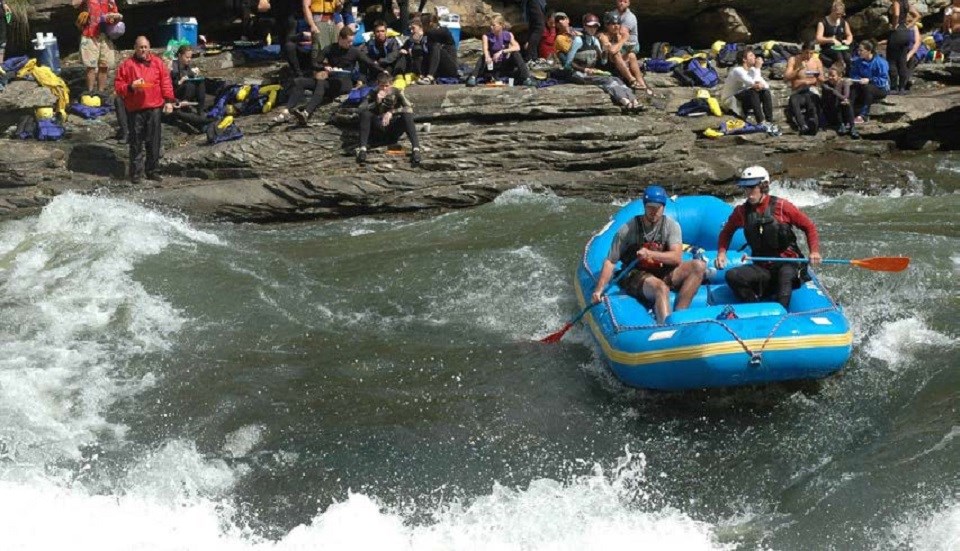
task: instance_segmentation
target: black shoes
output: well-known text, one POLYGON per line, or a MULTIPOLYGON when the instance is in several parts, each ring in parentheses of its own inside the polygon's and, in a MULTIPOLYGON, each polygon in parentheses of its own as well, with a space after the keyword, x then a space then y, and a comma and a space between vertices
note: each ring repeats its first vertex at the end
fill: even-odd
POLYGON ((163 181, 163 177, 158 173, 155 172, 151 173, 147 173, 146 176, 147 179, 158 183, 163 181))
POLYGON ((412 149, 411 156, 411 164, 415 166, 419 166, 422 161, 422 157, 421 152, 419 147, 412 149))
POLYGON ((358 164, 362 164, 366 162, 367 156, 367 149, 364 147, 359 147, 356 152, 356 159, 358 164))
POLYGON ((291 112, 294 117, 297 121, 300 126, 307 126, 309 119, 310 115, 304 110, 299 108, 294 108, 291 112))

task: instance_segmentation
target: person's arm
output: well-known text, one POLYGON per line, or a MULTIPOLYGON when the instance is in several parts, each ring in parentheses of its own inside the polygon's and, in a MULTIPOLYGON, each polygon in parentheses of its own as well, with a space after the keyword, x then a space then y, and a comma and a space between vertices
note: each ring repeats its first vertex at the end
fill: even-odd
POLYGON ((396 90, 397 100, 397 111, 404 113, 413 113, 413 106, 402 90, 396 90))
POLYGON ((912 45, 907 55, 907 60, 909 60, 915 56, 922 42, 922 37, 919 29, 915 24, 912 29, 913 33, 913 38, 912 45))
POLYGON ((311 0, 302 0, 302 11, 303 17, 305 21, 308 25, 311 33, 315 33, 320 32, 316 24, 313 20, 311 8, 311 0))
POLYGON ((682 261, 682 244, 675 243, 668 246, 667 250, 663 251, 655 251, 641 247, 638 251, 637 258, 642 261, 645 260, 650 260, 661 263, 665 265, 678 266, 682 261))
POLYGON ((848 22, 844 19, 845 33, 845 37, 843 41, 840 42, 843 44, 849 46, 853 43, 854 40, 852 31, 850 26, 848 22))
POLYGON ((824 25, 822 20, 817 23, 815 41, 819 44, 824 45, 831 44, 835 42, 835 37, 828 37, 830 38, 824 36, 824 25))
POLYGON ((380 71, 385 72, 376 61, 369 57, 369 55, 363 50, 357 47, 351 47, 349 51, 352 55, 351 58, 359 62, 369 68, 375 69, 380 71))
POLYGON ((175 95, 170 73, 164 64, 160 61, 159 65, 160 75, 160 88, 162 96, 165 102, 164 109, 166 113, 172 112, 173 108, 173 105, 177 100, 175 95))
POLYGON ((718 269, 725 269, 727 262, 727 251, 732 237, 735 231, 743 226, 744 220, 742 205, 738 205, 723 226, 718 237, 718 252, 715 264, 718 269))
POLYGON ((133 80, 131 72, 128 70, 128 66, 126 63, 122 63, 116 71, 115 84, 115 94, 124 99, 130 95, 132 91, 131 87, 133 80))
POLYGON ((820 241, 818 231, 813 221, 797 207, 787 200, 781 198, 778 202, 782 215, 781 221, 797 227, 806 235, 807 242, 810 252, 811 263, 815 265, 819 263, 821 257, 820 252, 820 241))
POLYGON ((513 34, 514 33, 510 33, 510 41, 507 47, 502 52, 502 54, 508 54, 514 52, 520 52, 520 47, 518 42, 513 34))
POLYGON ((602 269, 591 297, 592 303, 596 304, 600 302, 602 298, 604 290, 611 279, 615 269, 616 263, 608 259, 604 261, 602 269))
POLYGON ((788 59, 787 65, 784 74, 784 80, 792 81, 798 77, 799 69, 797 66, 796 57, 794 56, 788 59))

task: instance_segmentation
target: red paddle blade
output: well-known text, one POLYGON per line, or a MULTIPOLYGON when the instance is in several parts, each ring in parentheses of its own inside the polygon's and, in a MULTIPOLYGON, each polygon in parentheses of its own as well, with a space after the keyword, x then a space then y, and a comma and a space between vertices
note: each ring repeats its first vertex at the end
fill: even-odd
POLYGON ((871 257, 873 258, 855 259, 851 259, 851 264, 863 268, 876 271, 897 272, 904 271, 909 265, 910 257, 871 257))
POLYGON ((539 342, 546 344, 554 344, 560 341, 563 337, 573 326, 573 324, 568 322, 563 328, 558 331, 551 334, 539 340, 539 342))

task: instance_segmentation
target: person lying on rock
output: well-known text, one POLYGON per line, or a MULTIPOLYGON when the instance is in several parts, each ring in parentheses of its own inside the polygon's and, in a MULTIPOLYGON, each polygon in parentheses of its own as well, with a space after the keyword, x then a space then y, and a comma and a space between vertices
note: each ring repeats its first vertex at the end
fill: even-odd
MULTIPOLYGON (((767 170, 760 166, 752 166, 743 170, 737 184, 746 193, 746 201, 735 208, 721 230, 718 240, 718 253, 714 265, 719 269, 724 269, 728 263, 727 252, 732 236, 737 229, 742 228, 753 257, 803 258, 793 227, 799 228, 805 233, 810 252, 810 265, 820 265, 819 236, 815 223, 788 200, 769 195, 770 176, 767 170)), ((798 288, 805 273, 805 264, 790 262, 755 262, 751 264, 738 266, 726 272, 725 280, 735 295, 743 302, 755 302, 772 297, 788 311, 793 289, 798 288)))
POLYGON ((855 119, 856 124, 863 124, 868 120, 872 104, 884 99, 890 90, 889 65, 884 58, 876 54, 876 43, 871 40, 864 40, 859 43, 857 57, 853 58, 853 65, 850 70, 851 90, 855 111, 857 115, 855 119))
POLYGON ((389 144, 395 144, 405 132, 412 144, 411 162, 414 166, 419 165, 422 159, 416 128, 414 122, 412 105, 400 89, 394 87, 392 75, 384 73, 377 78, 376 87, 362 101, 359 107, 360 127, 360 144, 356 154, 357 163, 364 164, 367 158, 367 149, 372 128, 385 134, 389 144))
POLYGON ((820 109, 819 85, 824 81, 824 68, 818 57, 814 56, 815 42, 808 41, 803 43, 799 54, 791 57, 788 61, 784 75, 784 79, 788 82, 793 92, 789 98, 789 111, 801 135, 815 135, 819 129, 820 109))
POLYGON ((591 297, 593 304, 601 302, 603 291, 613 276, 618 260, 624 267, 636 259, 636 266, 618 283, 622 290, 648 307, 652 305, 658 323, 662 325, 671 312, 669 293, 670 289, 678 290, 675 309, 680 310, 688 308, 704 277, 706 266, 702 260, 682 261, 682 236, 680 224, 663 213, 669 197, 663 187, 654 185, 646 188, 643 195, 644 215, 635 217, 621 227, 614 238, 591 297))
POLYGON ((746 120, 747 113, 752 111, 757 123, 769 129, 772 125, 773 111, 773 101, 769 86, 761 74, 762 59, 758 58, 751 48, 741 48, 736 55, 737 65, 731 68, 728 73, 721 94, 721 102, 725 108, 746 120))
POLYGON ((512 33, 506 29, 506 20, 500 15, 494 15, 491 21, 490 31, 482 36, 482 45, 483 55, 478 61, 473 73, 467 80, 467 86, 475 86, 480 77, 494 78, 505 75, 511 75, 524 85, 530 86, 534 84, 530 76, 529 70, 520 53, 520 46, 512 33))
POLYGON ((350 92, 354 85, 353 74, 358 62, 368 68, 377 68, 376 64, 360 48, 352 46, 355 33, 348 25, 339 30, 337 42, 325 48, 317 58, 314 67, 314 78, 299 77, 294 79, 287 105, 279 109, 279 113, 273 120, 278 123, 289 121, 293 115, 301 125, 306 125, 310 117, 324 101, 331 101, 336 97, 350 92), (312 90, 312 95, 305 108, 300 107, 305 98, 306 90, 312 90))

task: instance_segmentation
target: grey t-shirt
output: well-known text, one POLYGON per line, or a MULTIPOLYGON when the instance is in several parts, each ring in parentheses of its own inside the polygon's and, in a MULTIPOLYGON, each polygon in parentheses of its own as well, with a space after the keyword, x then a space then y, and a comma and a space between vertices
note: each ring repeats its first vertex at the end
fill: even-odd
MULTIPOLYGON (((668 250, 674 245, 682 244, 681 226, 674 220, 667 216, 663 216, 660 223, 649 227, 644 223, 643 242, 653 242, 658 241, 663 243, 664 250, 668 250)), ((641 244, 638 240, 639 235, 637 226, 644 217, 639 216, 633 218, 627 223, 620 227, 611 245, 607 259, 615 264, 629 247, 641 244)))
POLYGON ((638 21, 636 17, 629 8, 626 11, 620 14, 620 22, 621 28, 626 28, 629 32, 630 37, 627 43, 635 47, 638 45, 638 21))

